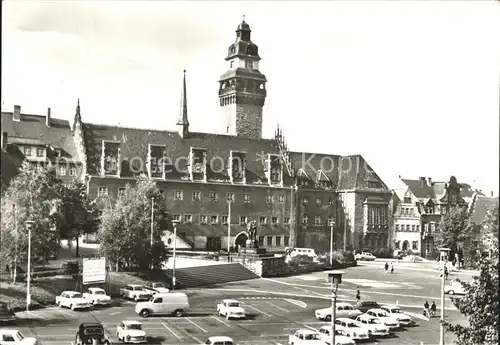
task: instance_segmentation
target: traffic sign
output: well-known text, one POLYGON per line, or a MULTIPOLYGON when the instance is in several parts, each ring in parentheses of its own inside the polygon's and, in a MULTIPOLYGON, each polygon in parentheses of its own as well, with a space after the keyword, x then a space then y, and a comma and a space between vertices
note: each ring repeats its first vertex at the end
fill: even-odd
POLYGON ((102 283, 106 282, 106 261, 104 257, 99 258, 87 258, 83 259, 82 283, 85 285, 89 284, 98 283, 102 283))

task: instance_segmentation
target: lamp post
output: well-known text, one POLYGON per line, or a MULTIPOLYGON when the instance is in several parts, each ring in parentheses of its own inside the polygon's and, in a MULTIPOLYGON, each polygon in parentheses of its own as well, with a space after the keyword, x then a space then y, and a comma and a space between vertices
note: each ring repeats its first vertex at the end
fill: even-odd
POLYGON ((440 257, 444 264, 443 267, 442 275, 441 294, 441 303, 440 334, 440 338, 439 345, 444 345, 444 333, 445 333, 443 324, 444 320, 445 297, 444 290, 446 277, 445 276, 445 270, 447 263, 448 254, 451 250, 448 248, 439 248, 440 253, 440 257))
POLYGON ((150 242, 151 248, 153 245, 153 241, 154 223, 154 197, 151 197, 151 225, 150 242))
POLYGON ((228 244, 228 262, 230 262, 230 255, 231 240, 230 236, 231 232, 231 200, 228 200, 228 240, 227 238, 228 244))
POLYGON ((31 234, 32 228, 34 224, 34 221, 28 220, 25 223, 26 228, 28 231, 28 252, 27 273, 27 285, 26 306, 26 311, 29 311, 29 307, 31 303, 30 282, 31 284, 31 234))
POLYGON ((338 286, 341 282, 341 280, 343 272, 339 271, 333 271, 328 273, 328 281, 330 282, 332 293, 332 305, 331 328, 330 330, 331 334, 331 341, 330 345, 335 345, 335 329, 336 307, 336 295, 338 287, 338 286), (335 290, 334 288, 335 285, 335 290))
POLYGON ((173 260, 172 279, 172 290, 175 290, 176 282, 175 272, 176 266, 176 247, 177 231, 177 227, 179 223, 179 221, 177 220, 173 220, 172 223, 174 228, 174 232, 173 251, 173 260))
POLYGON ((335 221, 331 221, 333 222, 330 222, 331 233, 330 240, 330 265, 332 268, 333 264, 333 257, 332 259, 333 250, 334 232, 335 221))

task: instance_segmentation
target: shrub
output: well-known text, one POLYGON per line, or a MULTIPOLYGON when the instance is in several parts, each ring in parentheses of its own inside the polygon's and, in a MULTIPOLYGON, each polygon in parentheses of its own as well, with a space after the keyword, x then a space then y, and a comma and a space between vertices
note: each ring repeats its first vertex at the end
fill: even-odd
POLYGON ((392 258, 393 256, 393 252, 391 248, 387 247, 383 248, 378 248, 374 250, 372 254, 378 258, 392 258))
POLYGON ((306 255, 297 255, 290 259, 289 264, 292 265, 296 265, 300 266, 309 265, 313 264, 313 258, 306 255))

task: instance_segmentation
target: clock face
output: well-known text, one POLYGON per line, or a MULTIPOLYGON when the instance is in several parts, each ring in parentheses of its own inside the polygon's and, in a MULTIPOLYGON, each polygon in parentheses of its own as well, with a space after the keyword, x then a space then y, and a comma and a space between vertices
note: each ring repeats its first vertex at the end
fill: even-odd
POLYGON ((195 165, 194 163, 193 171, 196 173, 202 173, 204 169, 203 168, 203 164, 201 163, 196 163, 195 165))

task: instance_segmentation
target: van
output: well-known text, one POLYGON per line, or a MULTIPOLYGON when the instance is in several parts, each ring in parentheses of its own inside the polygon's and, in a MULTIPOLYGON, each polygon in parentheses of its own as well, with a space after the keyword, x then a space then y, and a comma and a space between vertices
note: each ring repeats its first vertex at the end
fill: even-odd
POLYGON ((290 256, 293 257, 300 255, 303 255, 314 258, 317 258, 317 254, 316 254, 314 249, 308 248, 295 248, 291 251, 290 256))
POLYGON ((152 315, 173 315, 179 317, 184 315, 189 310, 189 302, 188 297, 185 293, 171 292, 167 293, 155 294, 148 301, 142 302, 138 302, 135 307, 135 312, 143 317, 148 317, 152 315))

